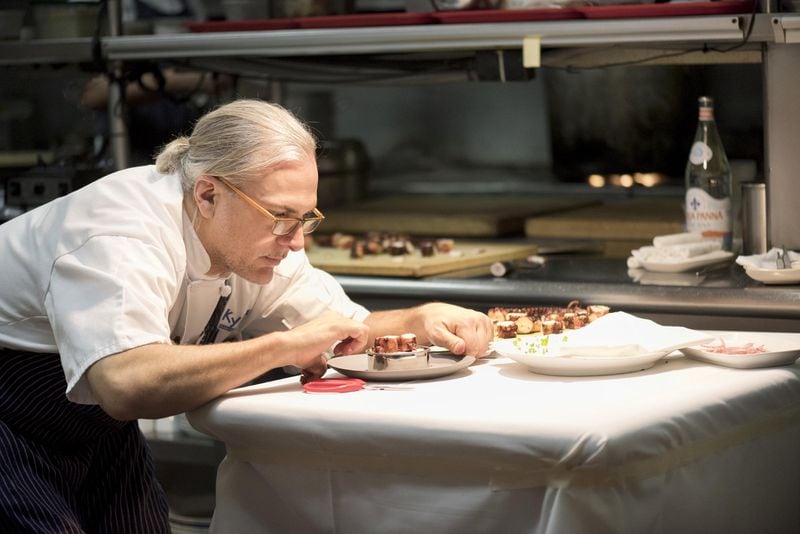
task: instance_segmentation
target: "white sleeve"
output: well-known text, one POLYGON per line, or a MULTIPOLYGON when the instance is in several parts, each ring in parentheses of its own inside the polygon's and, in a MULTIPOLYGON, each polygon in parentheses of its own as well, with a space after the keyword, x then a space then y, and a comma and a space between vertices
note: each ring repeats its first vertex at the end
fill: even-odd
POLYGON ((366 308, 354 302, 348 297, 339 283, 330 274, 312 267, 303 253, 301 262, 290 278, 285 281, 282 288, 264 288, 262 299, 263 308, 252 317, 252 322, 245 327, 245 335, 252 336, 295 327, 319 316, 327 311, 334 311, 354 320, 363 321, 370 313, 366 308), (274 290, 280 290, 279 296, 274 294, 274 290))
POLYGON ((146 344, 171 342, 168 315, 178 291, 183 271, 178 272, 167 251, 134 238, 114 236, 99 236, 90 239, 78 249, 57 258, 52 269, 49 288, 45 296, 45 306, 59 351, 67 382, 67 397, 74 402, 91 404, 96 402, 84 377, 86 370, 94 363, 103 357, 146 344))

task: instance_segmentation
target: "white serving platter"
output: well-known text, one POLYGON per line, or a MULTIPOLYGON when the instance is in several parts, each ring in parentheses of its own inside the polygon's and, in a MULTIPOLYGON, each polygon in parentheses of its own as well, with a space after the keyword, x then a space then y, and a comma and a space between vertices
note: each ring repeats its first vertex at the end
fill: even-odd
POLYGON ((763 345, 765 352, 753 354, 722 354, 705 350, 701 345, 679 349, 689 358, 704 362, 733 368, 746 369, 791 365, 800 357, 800 342, 774 333, 749 333, 731 333, 719 335, 718 340, 710 345, 720 345, 722 340, 728 347, 735 347, 750 343, 757 345, 763 345))
POLYGON ((576 356, 556 356, 541 347, 523 344, 521 349, 519 343, 515 343, 513 339, 497 340, 493 346, 496 353, 509 358, 526 366, 529 371, 541 374, 560 376, 590 376, 609 375, 635 372, 651 368, 673 350, 649 351, 636 351, 633 345, 620 346, 615 356, 615 347, 608 347, 594 355, 576 356))

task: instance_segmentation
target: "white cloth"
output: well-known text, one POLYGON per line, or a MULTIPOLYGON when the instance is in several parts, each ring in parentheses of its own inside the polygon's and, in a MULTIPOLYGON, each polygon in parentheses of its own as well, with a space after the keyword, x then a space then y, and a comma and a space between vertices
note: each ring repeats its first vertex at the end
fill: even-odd
MULTIPOLYGON (((650 370, 624 375, 572 378, 538 375, 505 357, 481 362, 453 376, 405 384, 410 390, 365 390, 342 394, 304 394, 296 378, 236 390, 189 414, 191 424, 226 443, 228 454, 218 473, 213 532, 396 532, 657 533, 688 532, 721 533, 795 533, 800 520, 796 497, 800 490, 800 365, 743 371, 691 361, 676 353, 650 370)), ((773 334, 799 341, 799 334, 773 334)))
POLYGON ((652 242, 654 247, 662 247, 667 246, 701 242, 705 239, 701 233, 691 232, 684 232, 686 233, 669 234, 654 237, 652 242))
POLYGON ((707 239, 696 233, 681 233, 653 237, 653 246, 646 246, 631 250, 631 254, 626 263, 630 269, 642 269, 645 262, 659 263, 668 263, 681 262, 714 253, 722 249, 722 242, 718 239, 707 239))
MULTIPOLYGON (((83 376, 89 366, 105 356, 149 343, 195 343, 217 303, 224 280, 204 277, 211 262, 182 208, 183 193, 177 175, 159 175, 152 165, 116 172, 85 187, 0 225, 0 256, 4 261, 0 276, 0 347, 41 352, 59 352, 67 381, 68 399, 82 403, 96 402, 83 376)), ((233 291, 221 319, 219 341, 250 336, 301 324, 329 308, 361 321, 369 312, 351 301, 331 276, 312 267, 302 251, 290 254, 276 269, 270 284, 259 286, 233 275, 227 280, 233 291)))
POLYGON ((659 247, 642 247, 631 251, 631 255, 628 259, 627 266, 633 268, 639 268, 646 262, 662 263, 679 262, 705 255, 721 250, 721 244, 717 241, 707 241, 708 242, 672 245, 659 247))
POLYGON ((626 356, 657 352, 670 352, 678 349, 711 341, 715 338, 706 333, 678 326, 662 326, 653 321, 641 318, 622 312, 614 312, 601 317, 585 327, 565 335, 551 335, 551 342, 566 337, 565 341, 558 343, 551 352, 553 357, 567 357, 574 356, 589 357, 626 356))
MULTIPOLYGON (((754 255, 741 255, 736 258, 736 263, 746 268, 768 269, 770 270, 778 268, 777 262, 780 249, 773 248, 764 254, 754 255)), ((794 269, 800 268, 800 253, 788 250, 787 255, 789 262, 794 269)))

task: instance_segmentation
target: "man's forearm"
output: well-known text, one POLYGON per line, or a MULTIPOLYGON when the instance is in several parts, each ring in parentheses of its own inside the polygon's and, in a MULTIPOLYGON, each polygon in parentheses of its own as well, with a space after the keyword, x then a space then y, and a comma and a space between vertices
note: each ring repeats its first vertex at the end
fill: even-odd
POLYGON ((385 335, 392 335, 410 332, 416 334, 419 343, 426 344, 430 342, 427 334, 424 330, 422 319, 422 310, 424 305, 411 308, 386 311, 380 311, 372 312, 364 321, 370 330, 369 346, 373 344, 375 337, 385 335))
POLYGON ((156 418, 172 415, 193 409, 258 376, 269 369, 291 364, 273 334, 246 341, 211 345, 179 345, 151 344, 138 347, 104 358, 90 367, 87 376, 93 392, 106 412, 117 419, 156 418))

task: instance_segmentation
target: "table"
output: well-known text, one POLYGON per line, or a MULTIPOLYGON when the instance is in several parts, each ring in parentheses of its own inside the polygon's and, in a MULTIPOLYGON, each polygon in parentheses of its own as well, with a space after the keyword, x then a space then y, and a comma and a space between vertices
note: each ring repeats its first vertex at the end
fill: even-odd
POLYGON ((410 383, 410 390, 366 390, 342 394, 306 394, 295 377, 235 390, 188 415, 192 426, 227 443, 227 456, 219 467, 213 533, 257 532, 594 533, 800 533, 800 365, 751 370, 740 370, 699 363, 674 353, 649 370, 623 375, 574 378, 537 375, 509 358, 484 359, 452 376, 410 383))

